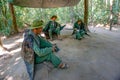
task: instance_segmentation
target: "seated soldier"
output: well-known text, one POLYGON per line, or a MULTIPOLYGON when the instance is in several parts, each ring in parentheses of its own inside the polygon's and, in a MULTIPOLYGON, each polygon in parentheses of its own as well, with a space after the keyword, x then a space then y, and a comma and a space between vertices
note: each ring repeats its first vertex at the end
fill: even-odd
POLYGON ((56 33, 57 39, 61 40, 60 32, 64 27, 66 25, 62 26, 57 22, 56 23, 57 15, 56 17, 55 15, 51 17, 51 21, 48 22, 48 23, 43 30, 43 31, 48 39, 49 37, 51 41, 52 39, 53 41, 53 37, 56 37, 54 36, 56 33))
POLYGON ((85 33, 86 35, 86 29, 85 31, 84 22, 83 24, 82 20, 78 20, 78 21, 74 23, 73 31, 72 35, 75 34, 75 38, 79 40, 83 38, 84 36, 85 33))
POLYGON ((49 42, 40 36, 41 31, 42 33, 42 28, 43 22, 39 20, 34 20, 31 27, 29 28, 31 29, 26 30, 24 35, 24 39, 22 45, 22 52, 21 54, 23 58, 26 65, 27 70, 30 77, 30 80, 33 80, 34 74, 34 68, 35 64, 37 64, 41 63, 45 61, 51 62, 54 66, 55 68, 59 68, 63 69, 68 67, 68 65, 62 62, 60 58, 55 55, 54 52, 57 52, 56 47, 56 45, 54 45, 49 42))

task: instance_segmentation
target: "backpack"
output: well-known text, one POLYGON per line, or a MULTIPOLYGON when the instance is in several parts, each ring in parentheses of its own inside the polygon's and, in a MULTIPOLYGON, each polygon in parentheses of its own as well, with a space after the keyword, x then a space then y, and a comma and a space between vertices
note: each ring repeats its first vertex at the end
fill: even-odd
POLYGON ((30 30, 26 29, 28 30, 25 30, 24 39, 22 45, 21 51, 21 55, 26 65, 27 71, 29 75, 30 78, 33 79, 34 73, 34 64, 35 66, 34 61, 35 54, 32 48, 33 44, 33 36, 28 34, 30 30))

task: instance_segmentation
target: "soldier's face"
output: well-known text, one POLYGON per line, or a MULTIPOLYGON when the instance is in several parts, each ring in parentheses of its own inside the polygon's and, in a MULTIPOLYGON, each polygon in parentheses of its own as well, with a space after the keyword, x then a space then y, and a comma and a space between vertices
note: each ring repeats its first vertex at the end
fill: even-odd
POLYGON ((81 24, 81 22, 78 22, 78 24, 81 24))
POLYGON ((54 21, 57 19, 55 17, 51 19, 54 21))
POLYGON ((43 28, 41 27, 36 29, 36 33, 39 34, 41 33, 43 28))

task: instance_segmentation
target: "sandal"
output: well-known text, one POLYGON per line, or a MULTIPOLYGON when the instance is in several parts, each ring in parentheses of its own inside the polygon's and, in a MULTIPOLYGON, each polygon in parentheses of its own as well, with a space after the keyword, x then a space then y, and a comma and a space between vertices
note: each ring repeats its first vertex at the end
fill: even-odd
POLYGON ((65 63, 62 63, 59 68, 61 69, 65 69, 69 68, 69 65, 65 63))

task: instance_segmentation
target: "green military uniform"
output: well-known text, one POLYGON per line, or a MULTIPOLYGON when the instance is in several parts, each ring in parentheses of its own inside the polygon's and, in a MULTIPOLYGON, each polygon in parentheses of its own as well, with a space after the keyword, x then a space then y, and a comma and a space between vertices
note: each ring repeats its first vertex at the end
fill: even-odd
POLYGON ((62 26, 58 23, 55 21, 49 21, 48 23, 43 30, 43 32, 48 33, 48 34, 51 40, 53 38, 53 34, 55 34, 60 35, 60 31, 65 27, 63 26, 62 26))
POLYGON ((27 71, 30 77, 30 80, 33 80, 34 76, 34 65, 37 64, 41 63, 45 61, 47 61, 51 62, 54 66, 54 67, 58 67, 61 62, 61 60, 53 53, 52 48, 53 45, 49 42, 40 36, 39 35, 35 35, 31 29, 40 28, 38 27, 40 26, 44 23, 41 24, 41 21, 37 20, 35 20, 30 28, 30 29, 26 30, 25 32, 24 39, 22 45, 22 49, 21 53, 22 57, 23 58, 26 65, 27 71))
POLYGON ((74 25, 73 30, 73 34, 75 34, 75 38, 77 39, 81 39, 84 35, 85 33, 84 25, 81 21, 81 24, 78 24, 78 22, 75 22, 74 25))
POLYGON ((58 67, 58 66, 61 62, 61 61, 52 51, 52 44, 46 40, 44 39, 40 36, 34 35, 31 31, 30 34, 32 34, 34 37, 33 45, 33 49, 35 52, 36 57, 35 58, 35 63, 37 64, 45 61, 49 61, 53 63, 52 64, 55 66, 53 67, 58 67))

